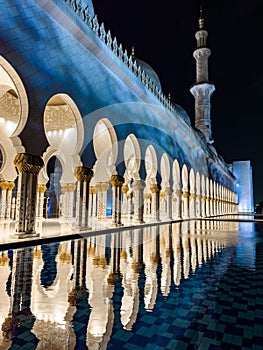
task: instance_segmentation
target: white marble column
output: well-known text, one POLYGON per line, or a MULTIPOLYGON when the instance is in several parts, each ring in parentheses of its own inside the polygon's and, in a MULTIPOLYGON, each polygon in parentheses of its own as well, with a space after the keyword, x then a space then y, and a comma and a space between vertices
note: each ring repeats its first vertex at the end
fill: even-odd
POLYGON ((46 190, 46 185, 44 184, 40 184, 38 185, 37 202, 37 206, 36 217, 39 219, 43 219, 44 203, 44 193, 46 190))
POLYGON ((89 168, 81 166, 80 166, 76 168, 74 173, 76 177, 77 181, 77 187, 76 210, 76 226, 80 229, 85 229, 83 230, 89 229, 88 223, 88 219, 89 197, 89 189, 90 181, 93 175, 93 170, 89 168))
POLYGON ((145 182, 142 180, 135 180, 133 185, 134 197, 134 217, 133 221, 135 224, 139 224, 144 223, 143 215, 144 213, 144 197, 143 193, 145 186, 145 182))
POLYGON ((172 194, 173 192, 171 188, 170 187, 166 187, 165 191, 166 199, 166 219, 168 220, 172 220, 172 194))
POLYGON ((108 182, 99 182, 96 184, 97 200, 97 218, 98 220, 102 220, 106 219, 106 215, 107 199, 107 191, 109 187, 109 186, 108 182))
POLYGON ((158 184, 152 184, 150 187, 150 189, 152 193, 152 200, 151 221, 155 222, 159 222, 160 220, 160 212, 159 208, 160 204, 160 199, 159 195, 160 195, 161 186, 158 184))
POLYGON ((187 189, 183 189, 182 198, 182 218, 184 219, 188 219, 189 217, 189 191, 187 189))
POLYGON ((180 220, 181 218, 181 209, 182 205, 181 200, 181 192, 180 188, 176 188, 174 192, 174 199, 173 197, 174 205, 174 213, 173 218, 176 220, 180 220))
POLYGON ((125 180, 122 176, 118 175, 112 175, 110 180, 112 187, 112 226, 121 226, 123 225, 121 221, 121 202, 122 186, 125 181, 125 180))
POLYGON ((6 219, 10 220, 11 218, 12 201, 12 192, 15 186, 15 183, 11 181, 9 181, 8 185, 7 194, 6 211, 6 219))
POLYGON ((37 184, 39 171, 43 167, 44 163, 40 156, 23 153, 18 153, 15 158, 14 163, 19 172, 16 213, 16 232, 15 237, 22 238, 34 237, 40 235, 35 232, 36 211, 37 184))
POLYGON ((0 215, 0 219, 5 219, 6 215, 7 198, 7 191, 9 183, 8 181, 2 181, 1 180, 0 185, 2 192, 2 199, 0 215))

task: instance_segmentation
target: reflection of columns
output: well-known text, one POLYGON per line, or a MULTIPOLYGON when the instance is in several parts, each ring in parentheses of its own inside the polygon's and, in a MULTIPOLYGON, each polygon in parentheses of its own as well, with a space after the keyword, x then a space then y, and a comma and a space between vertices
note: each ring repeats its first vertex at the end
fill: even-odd
POLYGON ((93 170, 89 168, 80 166, 75 169, 75 175, 77 179, 77 187, 76 210, 76 225, 84 229, 84 228, 88 229, 88 219, 89 197, 89 189, 90 181, 93 175, 93 170))
POLYGON ((107 191, 109 186, 108 182, 99 182, 96 184, 97 198, 97 219, 99 220, 106 219, 106 215, 107 197, 107 191))
POLYGON ((181 192, 179 188, 174 191, 174 196, 173 200, 174 204, 174 216, 173 218, 177 220, 180 219, 181 219, 181 205, 182 207, 181 198, 181 192))
POLYGON ((134 185, 133 183, 134 199, 134 223, 144 223, 143 217, 144 211, 144 197, 143 193, 145 186, 145 182, 142 180, 135 180, 134 185))
POLYGON ((121 219, 121 193, 122 195, 121 189, 123 184, 125 180, 122 176, 118 175, 112 175, 110 180, 112 187, 112 225, 115 226, 122 226, 121 219))
POLYGON ((67 183, 62 185, 61 192, 63 197, 62 202, 62 216, 67 219, 71 219, 73 218, 74 198, 74 193, 76 186, 74 183, 67 183))
POLYGON ((11 310, 8 316, 5 320, 2 326, 2 330, 3 334, 6 339, 12 339, 12 348, 20 348, 21 345, 22 333, 25 340, 27 336, 32 341, 31 345, 35 343, 36 339, 31 330, 35 321, 35 317, 32 313, 31 308, 32 273, 33 267, 33 248, 25 248, 23 249, 18 249, 14 255, 14 259, 12 285, 11 289, 12 291, 10 306, 11 310))
POLYGON ((158 184, 154 184, 150 186, 150 189, 152 193, 152 203, 151 220, 154 221, 160 221, 159 204, 160 200, 159 196, 161 188, 162 187, 158 184))
POLYGON ((169 220, 173 219, 172 218, 172 191, 170 187, 166 187, 165 191, 166 197, 166 204, 167 202, 166 211, 166 218, 169 220))
POLYGON ((43 167, 44 163, 40 156, 23 153, 18 153, 15 158, 14 163, 19 172, 18 185, 17 199, 16 216, 16 237, 21 238, 25 238, 25 234, 29 234, 31 238, 33 234, 36 235, 35 231, 36 211, 37 182, 38 175, 41 168, 43 167))
POLYGON ((44 193, 46 190, 46 185, 44 184, 39 184, 38 187, 37 198, 36 213, 36 217, 40 219, 40 218, 42 219, 43 218, 44 202, 44 193))

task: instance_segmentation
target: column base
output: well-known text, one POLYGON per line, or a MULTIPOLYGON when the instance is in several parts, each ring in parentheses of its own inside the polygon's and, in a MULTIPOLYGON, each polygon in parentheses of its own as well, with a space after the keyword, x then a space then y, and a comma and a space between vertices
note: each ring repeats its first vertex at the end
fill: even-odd
POLYGON ((16 233, 12 235, 9 236, 10 239, 19 239, 34 238, 38 238, 40 235, 40 233, 36 233, 35 231, 33 232, 29 231, 25 231, 25 232, 16 233))
POLYGON ((121 223, 111 223, 111 225, 109 226, 114 227, 121 227, 125 225, 121 223))
POLYGON ((87 230, 91 230, 93 229, 89 226, 84 227, 80 226, 76 226, 75 228, 76 230, 81 232, 82 230, 82 232, 87 230))
POLYGON ((131 223, 136 224, 143 224, 146 222, 144 220, 136 219, 131 223))

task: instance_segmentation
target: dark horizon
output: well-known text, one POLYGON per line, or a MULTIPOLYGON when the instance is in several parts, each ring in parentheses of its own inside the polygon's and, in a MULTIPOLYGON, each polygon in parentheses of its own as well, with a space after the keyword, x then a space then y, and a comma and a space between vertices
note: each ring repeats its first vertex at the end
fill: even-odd
MULTIPOLYGON (((261 61, 262 55, 260 47, 261 37, 260 18, 263 8, 263 4, 258 0, 254 0, 248 3, 243 0, 229 2, 224 0, 219 3, 211 3, 207 1, 203 3, 205 22, 205 28, 208 32, 207 46, 211 49, 211 55, 209 59, 209 78, 214 84, 216 89, 211 98, 211 109, 212 133, 215 141, 214 146, 227 163, 240 160, 251 160, 254 185, 254 196, 255 204, 263 199, 263 185, 261 181, 263 174, 263 166, 260 155, 261 127, 260 108, 262 97, 261 81, 263 84, 263 75, 261 67, 261 61)), ((194 127, 194 98, 190 92, 191 85, 195 83, 195 60, 192 53, 196 47, 195 33, 198 29, 199 1, 194 2, 190 1, 171 3, 167 2, 161 3, 146 1, 122 2, 118 0, 111 4, 105 0, 93 0, 94 8, 100 23, 104 22, 106 30, 110 31, 130 54, 134 46, 136 57, 148 63, 158 75, 165 95, 171 94, 172 101, 183 107, 187 112, 194 127)))

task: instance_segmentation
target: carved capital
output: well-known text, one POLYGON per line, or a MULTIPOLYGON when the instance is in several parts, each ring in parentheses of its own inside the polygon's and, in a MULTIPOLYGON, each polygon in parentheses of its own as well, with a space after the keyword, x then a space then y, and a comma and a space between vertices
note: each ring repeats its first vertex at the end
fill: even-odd
POLYGON ((182 195, 184 198, 188 198, 189 196, 189 192, 188 191, 184 191, 182 194, 182 195))
POLYGON ((161 186, 158 184, 154 184, 150 186, 150 189, 152 193, 157 193, 161 190, 161 186))
POLYGON ((95 187, 97 192, 104 192, 108 190, 109 186, 108 182, 98 182, 95 187))
POLYGON ((122 188, 122 193, 124 193, 124 194, 128 192, 129 188, 128 185, 123 185, 122 188))
POLYGON ((38 175, 39 172, 44 165, 44 161, 43 160, 40 156, 28 154, 26 153, 18 153, 14 159, 14 163, 19 172, 20 173, 24 173, 38 175))
POLYGON ((12 191, 15 186, 15 183, 13 181, 9 181, 8 188, 9 191, 12 191))
POLYGON ((38 192, 43 193, 46 191, 46 185, 44 184, 38 184, 38 192))
POLYGON ((78 181, 83 182, 89 182, 93 176, 93 170, 89 168, 80 166, 78 167, 76 167, 75 170, 74 174, 76 177, 78 181))
POLYGON ((120 175, 112 175, 110 181, 112 185, 112 187, 121 187, 125 181, 125 179, 120 175))
POLYGON ((133 189, 136 190, 143 190, 145 187, 146 186, 144 181, 142 180, 135 180, 133 185, 133 189))
POLYGON ((152 197, 151 193, 148 193, 144 194, 144 199, 151 199, 152 197))
POLYGON ((173 192, 171 188, 170 187, 166 187, 165 191, 164 191, 166 195, 172 195, 173 192))
POLYGON ((0 186, 3 191, 7 190, 9 186, 9 182, 7 181, 1 181, 0 184, 0 186))
POLYGON ((94 186, 90 186, 90 194, 96 194, 96 187, 94 186))

